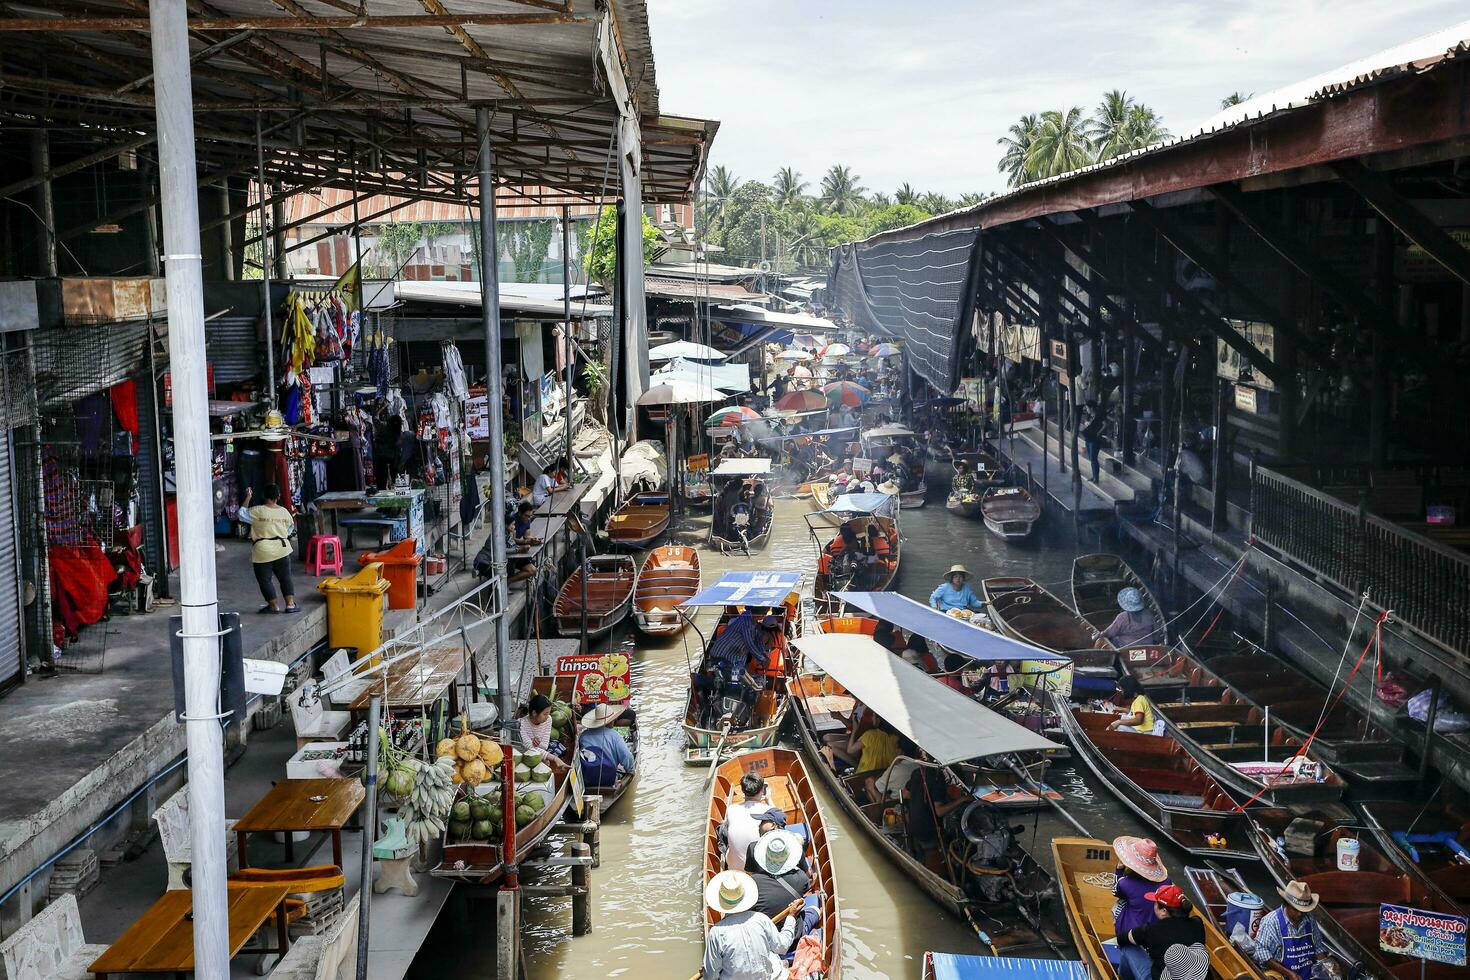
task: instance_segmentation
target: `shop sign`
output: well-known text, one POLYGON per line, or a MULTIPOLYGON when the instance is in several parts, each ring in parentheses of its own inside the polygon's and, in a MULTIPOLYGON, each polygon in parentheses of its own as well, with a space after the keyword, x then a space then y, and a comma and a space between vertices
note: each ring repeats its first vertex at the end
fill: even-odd
POLYGON ((852 469, 853 475, 864 477, 871 475, 873 468, 874 460, 862 457, 857 457, 852 460, 852 469))
POLYGON ((1234 388, 1234 404, 1236 408, 1244 412, 1255 414, 1259 412, 1257 392, 1254 388, 1244 385, 1236 384, 1234 388))
POLYGON ((1447 914, 1384 903, 1380 907, 1379 940, 1382 951, 1413 958, 1462 967, 1467 965, 1467 917, 1447 914))
POLYGON ((488 396, 484 394, 470 396, 465 403, 465 421, 468 438, 472 440, 489 440, 488 396))
POLYGON ((709 457, 707 453, 688 456, 686 462, 687 469, 691 472, 701 472, 709 469, 709 457))
POLYGON ((1049 343, 1050 355, 1054 368, 1059 361, 1063 367, 1068 363, 1068 353, 1066 341, 1053 339, 1049 343))
MULTIPOLYGON (((1235 382, 1247 382, 1261 389, 1272 390, 1275 384, 1267 377, 1256 370, 1245 357, 1228 344, 1224 339, 1217 339, 1217 376, 1235 382)), ((1274 328, 1269 324, 1233 319, 1228 321, 1235 330, 1266 358, 1274 362, 1274 328)))
POLYGON ((603 655, 589 654, 559 656, 556 663, 556 674, 574 676, 573 699, 582 704, 607 702, 622 703, 630 697, 630 662, 626 653, 608 653, 603 655))

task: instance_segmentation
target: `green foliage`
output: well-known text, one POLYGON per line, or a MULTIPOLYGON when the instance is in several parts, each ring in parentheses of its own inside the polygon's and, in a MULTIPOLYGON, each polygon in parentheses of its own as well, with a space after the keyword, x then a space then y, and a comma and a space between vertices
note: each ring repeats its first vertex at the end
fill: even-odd
POLYGON ((1236 91, 1231 93, 1221 100, 1219 108, 1223 109, 1240 104, 1253 97, 1253 93, 1243 93, 1236 91))
POLYGON ((379 277, 394 277, 424 239, 424 231, 422 223, 411 221, 388 221, 376 228, 374 250, 379 277))
POLYGON ((1066 173, 1096 162, 1102 162, 1167 139, 1170 135, 1153 109, 1119 89, 1105 93, 1091 116, 1086 116, 1080 106, 1021 116, 997 142, 1003 150, 998 166, 1012 187, 1066 173))
POLYGON ((829 212, 837 214, 848 214, 859 210, 865 188, 858 184, 860 178, 847 167, 842 165, 833 165, 823 176, 821 191, 821 200, 829 212))
MULTIPOLYGON (((616 247, 617 215, 615 206, 605 206, 587 237, 587 246, 583 251, 585 267, 589 280, 608 286, 612 284, 616 275, 616 247)), ((648 219, 646 212, 641 212, 644 261, 649 264, 656 254, 659 242, 659 229, 648 219)))

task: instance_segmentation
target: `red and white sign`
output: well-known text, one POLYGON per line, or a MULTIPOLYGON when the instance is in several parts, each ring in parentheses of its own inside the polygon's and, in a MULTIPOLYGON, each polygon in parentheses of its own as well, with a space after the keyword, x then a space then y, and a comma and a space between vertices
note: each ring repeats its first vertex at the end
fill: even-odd
POLYGON ((573 699, 579 703, 624 703, 631 697, 629 657, 623 653, 583 654, 557 657, 556 674, 574 676, 573 699))

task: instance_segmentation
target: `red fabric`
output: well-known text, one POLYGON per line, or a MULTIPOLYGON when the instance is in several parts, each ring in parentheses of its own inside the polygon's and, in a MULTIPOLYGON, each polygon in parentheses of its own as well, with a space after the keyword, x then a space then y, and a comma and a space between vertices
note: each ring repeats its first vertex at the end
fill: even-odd
POLYGON ((136 588, 140 580, 143 565, 141 555, 136 549, 129 548, 117 553, 113 559, 113 566, 123 589, 130 590, 136 588))
POLYGON ((101 621, 107 610, 109 587, 118 577, 102 548, 94 546, 53 546, 49 549, 50 583, 53 600, 53 616, 63 636, 75 637, 81 627, 101 621))
POLYGON ((291 488, 289 467, 284 452, 279 450, 273 450, 268 453, 267 474, 271 482, 275 483, 281 490, 280 506, 289 512, 294 513, 291 488))
POLYGON ((110 390, 113 411, 120 426, 137 438, 139 430, 137 402, 136 381, 126 380, 113 386, 110 390))
POLYGON ((816 935, 808 934, 799 941, 794 952, 792 965, 788 972, 788 980, 805 980, 812 975, 822 973, 824 968, 822 943, 816 935))

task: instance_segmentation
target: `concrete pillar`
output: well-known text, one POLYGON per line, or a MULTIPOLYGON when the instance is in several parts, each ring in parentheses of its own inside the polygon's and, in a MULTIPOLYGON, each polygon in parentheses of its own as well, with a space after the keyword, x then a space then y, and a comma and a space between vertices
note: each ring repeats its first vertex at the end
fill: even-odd
MULTIPOLYGON (((51 180, 47 178, 37 185, 35 192, 35 207, 37 226, 36 242, 39 260, 37 266, 39 275, 45 278, 55 278, 58 274, 54 206, 51 180)), ((52 169, 49 148, 49 133, 43 129, 31 133, 31 166, 36 177, 43 177, 52 169)))

